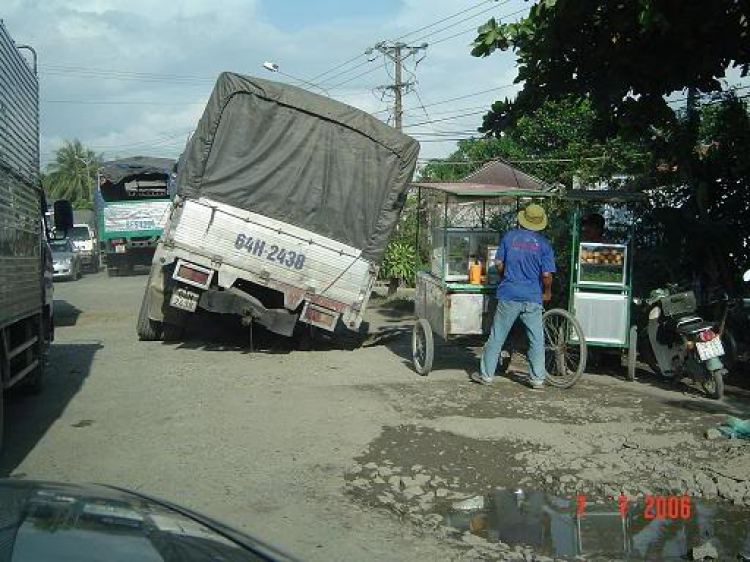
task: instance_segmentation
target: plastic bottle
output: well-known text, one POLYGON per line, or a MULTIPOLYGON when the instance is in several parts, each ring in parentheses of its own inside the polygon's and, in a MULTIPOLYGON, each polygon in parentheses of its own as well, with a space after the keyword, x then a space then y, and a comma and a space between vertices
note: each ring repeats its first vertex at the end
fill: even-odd
POLYGON ((469 283, 473 285, 481 285, 482 269, 482 265, 475 259, 474 263, 470 264, 469 271, 469 283))

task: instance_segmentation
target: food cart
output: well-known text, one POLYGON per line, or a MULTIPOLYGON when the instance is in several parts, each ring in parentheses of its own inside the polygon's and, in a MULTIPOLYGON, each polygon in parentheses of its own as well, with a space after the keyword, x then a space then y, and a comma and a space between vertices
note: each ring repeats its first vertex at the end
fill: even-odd
POLYGON ((579 322, 585 335, 587 346, 604 349, 613 349, 627 353, 627 379, 635 380, 638 335, 636 326, 632 319, 635 220, 634 211, 636 204, 646 200, 646 196, 640 193, 606 190, 574 190, 566 193, 562 199, 573 203, 570 271, 569 282, 569 310, 579 322), (581 223, 585 214, 592 211, 600 212, 610 224, 609 233, 603 241, 593 242, 581 240, 581 223))
MULTIPOLYGON (((448 183, 415 183, 418 190, 418 225, 426 224, 428 228, 417 232, 417 247, 430 253, 427 265, 418 271, 416 281, 415 311, 417 319, 412 336, 412 351, 414 370, 421 375, 427 375, 432 370, 435 353, 435 338, 444 342, 486 337, 490 332, 496 304, 495 294, 499 278, 493 262, 501 234, 516 225, 516 216, 522 202, 545 201, 559 196, 554 188, 516 169, 502 161, 495 161, 461 181, 448 183)), ((584 372, 586 361, 586 342, 583 331, 573 315, 563 309, 551 309, 544 313, 547 379, 551 385, 565 388, 573 385, 584 372)))

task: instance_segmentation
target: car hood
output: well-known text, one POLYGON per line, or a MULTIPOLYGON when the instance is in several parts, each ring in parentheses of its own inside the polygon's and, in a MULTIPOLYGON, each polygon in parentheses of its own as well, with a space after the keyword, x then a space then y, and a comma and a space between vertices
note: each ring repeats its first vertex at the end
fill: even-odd
POLYGON ((101 485, 80 485, 33 481, 0 479, 0 562, 91 562, 103 560, 110 562, 215 562, 241 562, 263 560, 292 561, 290 557, 250 537, 193 512, 169 503, 122 489, 101 485))

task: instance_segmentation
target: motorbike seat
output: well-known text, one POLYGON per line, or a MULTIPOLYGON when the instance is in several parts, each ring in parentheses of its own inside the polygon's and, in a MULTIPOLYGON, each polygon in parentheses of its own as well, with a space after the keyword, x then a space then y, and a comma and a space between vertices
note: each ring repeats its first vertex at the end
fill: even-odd
POLYGON ((700 318, 698 318, 694 321, 690 322, 680 323, 676 328, 676 332, 681 335, 690 335, 702 332, 703 331, 714 328, 714 323, 707 322, 700 318))

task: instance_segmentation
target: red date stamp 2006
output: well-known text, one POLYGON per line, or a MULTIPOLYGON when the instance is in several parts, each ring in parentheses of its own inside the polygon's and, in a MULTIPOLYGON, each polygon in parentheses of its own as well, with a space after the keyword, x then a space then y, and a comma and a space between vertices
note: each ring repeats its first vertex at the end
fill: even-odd
POLYGON ((688 519, 691 517, 692 509, 690 498, 686 495, 680 496, 652 496, 650 495, 645 497, 644 519, 688 519))
MULTIPOLYGON (((649 495, 645 497, 645 502, 643 514, 644 519, 650 520, 657 519, 689 519, 692 514, 692 507, 690 497, 686 495, 680 496, 657 496, 649 495)), ((576 499, 576 515, 580 518, 584 516, 587 501, 585 495, 578 495, 576 499)), ((618 508, 621 516, 625 518, 629 511, 628 498, 624 495, 620 495, 617 499, 618 508)))

